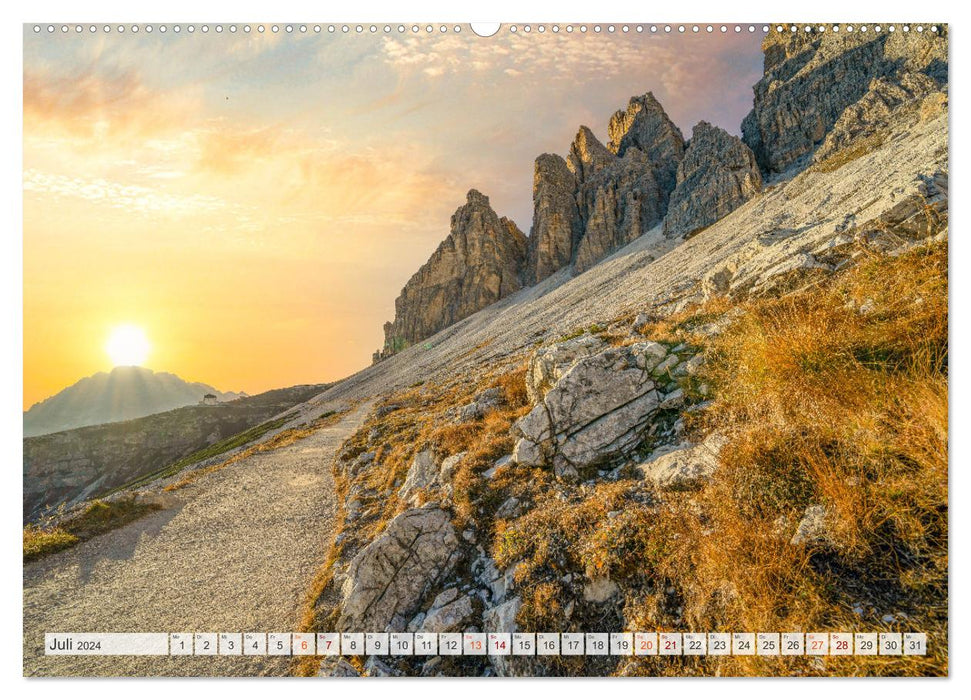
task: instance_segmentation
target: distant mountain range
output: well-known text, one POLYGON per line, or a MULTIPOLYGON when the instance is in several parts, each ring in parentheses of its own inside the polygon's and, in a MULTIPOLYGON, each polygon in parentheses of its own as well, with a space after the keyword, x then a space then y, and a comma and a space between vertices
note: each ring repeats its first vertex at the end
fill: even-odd
POLYGON ((115 368, 109 372, 101 372, 81 380, 51 397, 34 405, 24 413, 24 436, 29 437, 87 426, 128 420, 200 403, 206 394, 212 394, 220 401, 227 401, 246 395, 233 392, 220 392, 208 384, 186 381, 171 373, 157 372, 141 367, 128 366, 115 368))

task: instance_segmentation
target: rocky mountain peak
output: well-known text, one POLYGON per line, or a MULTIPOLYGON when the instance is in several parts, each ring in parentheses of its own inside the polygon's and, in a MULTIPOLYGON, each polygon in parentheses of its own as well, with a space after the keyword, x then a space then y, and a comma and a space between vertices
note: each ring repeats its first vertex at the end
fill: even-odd
POLYGON ((566 161, 560 156, 553 154, 542 154, 535 160, 533 188, 533 200, 534 206, 533 223, 528 243, 527 264, 527 280, 531 283, 539 282, 564 267, 570 264, 580 232, 581 223, 576 198, 577 180, 566 161))
POLYGON ((823 141, 847 108, 864 99, 875 79, 886 78, 893 84, 900 84, 905 73, 921 73, 932 79, 938 90, 947 90, 947 31, 943 26, 938 33, 897 33, 772 32, 763 40, 764 75, 754 87, 754 107, 742 124, 743 140, 753 150, 763 170, 781 172, 805 160, 823 141))
POLYGON ((473 187, 468 192, 466 196, 466 201, 467 205, 473 205, 478 207, 491 208, 490 205, 489 198, 473 187))
POLYGON ((581 181, 589 178, 605 167, 609 166, 616 158, 597 138, 587 126, 581 126, 570 148, 569 155, 566 162, 571 172, 581 181))
POLYGON ((655 169, 659 185, 666 194, 674 189, 677 167, 684 153, 685 143, 680 129, 673 123, 652 93, 631 97, 626 110, 618 110, 611 118, 608 127, 609 138, 608 149, 619 156, 623 156, 629 148, 636 148, 647 155, 655 169))
POLYGON ((695 126, 684 157, 678 166, 676 187, 670 198, 663 231, 669 236, 690 235, 722 218, 760 191, 762 187, 762 178, 754 154, 741 140, 722 129, 702 120, 695 126))
POLYGON ((473 188, 467 194, 466 203, 458 208, 451 218, 450 233, 429 259, 407 283, 395 303, 396 313, 394 321, 385 325, 385 347, 374 359, 381 359, 424 339, 521 288, 526 256, 526 239, 515 223, 505 217, 500 218, 490 205, 488 197, 473 188))

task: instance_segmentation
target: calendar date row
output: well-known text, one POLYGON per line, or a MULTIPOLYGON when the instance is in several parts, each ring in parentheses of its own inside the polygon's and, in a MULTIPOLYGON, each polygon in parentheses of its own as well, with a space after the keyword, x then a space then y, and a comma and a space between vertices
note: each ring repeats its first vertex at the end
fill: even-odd
POLYGON ((927 655, 927 639, 925 633, 873 632, 764 632, 760 633, 696 632, 629 632, 595 633, 569 632, 507 633, 494 632, 414 633, 295 633, 201 633, 49 633, 45 635, 45 655, 277 656, 357 656, 361 655, 398 656, 715 656, 723 655, 780 656, 882 656, 927 655))

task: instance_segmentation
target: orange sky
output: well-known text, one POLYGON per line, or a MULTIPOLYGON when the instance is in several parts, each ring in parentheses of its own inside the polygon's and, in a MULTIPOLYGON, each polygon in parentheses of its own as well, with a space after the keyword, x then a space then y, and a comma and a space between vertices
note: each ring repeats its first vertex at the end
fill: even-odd
POLYGON ((288 385, 337 379, 364 367, 383 340, 381 325, 393 316, 393 301, 404 284, 448 232, 448 219, 471 186, 488 194, 499 214, 511 216, 527 233, 530 225, 532 161, 542 151, 565 153, 579 123, 589 124, 604 141, 608 116, 631 96, 652 89, 685 133, 702 118, 737 133, 761 67, 758 37, 622 36, 401 36, 157 34, 35 35, 25 27, 24 88, 24 408, 111 364, 103 346, 112 327, 127 323, 143 327, 153 346, 146 366, 228 390, 255 392, 288 385))

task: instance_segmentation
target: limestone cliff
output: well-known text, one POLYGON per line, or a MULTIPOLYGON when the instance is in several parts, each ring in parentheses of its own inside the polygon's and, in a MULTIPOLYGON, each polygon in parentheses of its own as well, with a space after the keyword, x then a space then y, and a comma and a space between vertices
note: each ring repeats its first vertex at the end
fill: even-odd
POLYGON ((640 96, 632 97, 626 109, 618 111, 613 115, 608 126, 609 141, 608 149, 622 158, 630 148, 635 148, 644 153, 655 171, 655 176, 665 201, 675 187, 677 167, 684 154, 685 146, 682 133, 670 119, 652 92, 640 96))
POLYGON ((947 31, 944 27, 937 35, 912 32, 878 33, 818 31, 772 32, 763 40, 764 76, 754 87, 754 108, 742 123, 743 139, 754 152, 762 169, 778 172, 785 170, 815 149, 825 138, 847 108, 862 98, 870 89, 872 81, 882 78, 898 84, 905 72, 921 73, 933 80, 936 86, 945 87, 947 82, 947 31))
POLYGON ((429 259, 407 283, 395 303, 396 314, 393 322, 385 325, 385 344, 382 356, 394 353, 431 335, 522 288, 526 247, 526 238, 511 220, 499 217, 490 205, 488 197, 473 189, 468 192, 467 202, 452 215, 450 233, 429 259))
POLYGON ((527 282, 533 284, 544 279, 570 263, 572 259, 575 245, 579 236, 581 223, 576 198, 576 178, 562 157, 552 154, 543 154, 536 159, 534 173, 533 196, 534 208, 533 223, 528 241, 527 282))
POLYGON ((664 225, 665 236, 689 235, 721 219, 761 190, 762 178, 753 153, 740 139, 715 126, 703 121, 694 127, 692 137, 677 172, 677 185, 670 199, 664 225))

